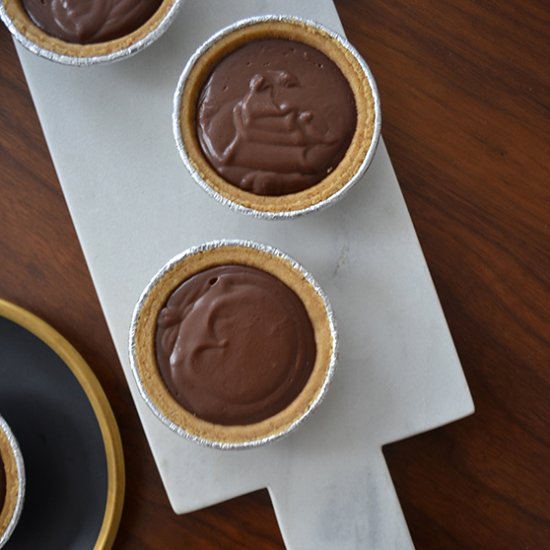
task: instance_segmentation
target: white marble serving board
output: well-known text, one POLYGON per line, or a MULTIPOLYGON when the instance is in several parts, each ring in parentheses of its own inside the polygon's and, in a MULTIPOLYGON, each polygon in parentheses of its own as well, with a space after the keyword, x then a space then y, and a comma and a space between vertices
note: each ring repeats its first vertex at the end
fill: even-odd
POLYGON ((343 31, 332 1, 256 0, 187 0, 172 27, 159 41, 133 58, 112 65, 83 68, 59 66, 17 48, 73 220, 139 414, 174 511, 187 512, 268 486, 287 548, 297 550, 410 548, 412 543, 381 450, 381 445, 439 426, 474 412, 471 397, 420 247, 383 142, 368 173, 341 202, 323 211, 290 221, 261 221, 232 211, 214 201, 194 183, 181 162, 171 132, 172 95, 185 62, 198 45, 217 30, 243 17, 271 13, 289 13, 312 18, 339 32, 343 31), (177 436, 162 424, 143 403, 132 378, 128 358, 128 330, 134 305, 147 282, 168 259, 190 246, 218 238, 250 239, 274 245, 299 260, 316 278, 332 302, 340 332, 341 353, 334 381, 320 409, 292 435, 267 447, 246 451, 222 451, 204 448, 177 436))

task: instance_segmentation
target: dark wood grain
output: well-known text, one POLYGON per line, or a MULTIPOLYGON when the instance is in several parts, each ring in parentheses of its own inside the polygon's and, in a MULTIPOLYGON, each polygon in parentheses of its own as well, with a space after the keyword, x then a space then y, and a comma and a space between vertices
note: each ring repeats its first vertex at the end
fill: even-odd
MULTIPOLYGON (((420 549, 489 549, 548 548, 550 544, 550 284, 549 78, 550 10, 544 1, 433 1, 337 0, 337 6, 348 36, 369 62, 378 81, 383 105, 383 134, 421 242, 476 403, 477 413, 464 421, 385 447, 385 454, 415 545, 420 549)), ((116 548, 133 550, 182 548, 227 549, 283 548, 283 544, 267 493, 263 490, 183 517, 172 514, 142 431, 88 273, 9 34, 2 27, 0 39, 0 295, 31 310, 55 326, 79 349, 102 383, 111 402, 121 430, 126 457, 128 483, 127 496, 116 548)))

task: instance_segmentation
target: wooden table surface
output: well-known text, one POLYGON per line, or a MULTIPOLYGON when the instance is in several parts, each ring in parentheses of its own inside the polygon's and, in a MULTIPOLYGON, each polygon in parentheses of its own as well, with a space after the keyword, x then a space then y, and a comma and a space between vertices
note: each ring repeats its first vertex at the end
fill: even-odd
MULTIPOLYGON (((385 447, 384 452, 416 547, 420 549, 550 549, 550 305, 549 294, 550 254, 549 108, 550 10, 543 0, 483 1, 337 0, 337 7, 349 38, 368 61, 378 81, 383 107, 383 134, 444 309, 477 409, 475 416, 434 431, 385 447)), ((3 26, 0 30, 0 296, 31 310, 58 329, 82 354, 103 384, 119 423, 125 452, 128 485, 124 510, 115 549, 272 549, 284 547, 267 492, 261 491, 181 517, 172 513, 142 430, 88 273, 10 36, 3 26)))

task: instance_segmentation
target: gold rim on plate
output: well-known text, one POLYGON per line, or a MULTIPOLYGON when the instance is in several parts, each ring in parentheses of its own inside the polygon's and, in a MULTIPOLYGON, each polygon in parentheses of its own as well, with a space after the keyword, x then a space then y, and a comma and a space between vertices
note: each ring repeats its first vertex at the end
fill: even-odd
POLYGON ((121 438, 113 412, 105 394, 95 375, 78 351, 58 332, 51 326, 41 319, 30 312, 6 300, 0 299, 0 316, 5 318, 21 326, 36 336, 57 354, 74 375, 85 393, 91 405, 99 425, 105 449, 107 468, 107 494, 104 518, 93 550, 111 550, 118 530, 122 512, 125 489, 125 476, 124 461, 121 438))

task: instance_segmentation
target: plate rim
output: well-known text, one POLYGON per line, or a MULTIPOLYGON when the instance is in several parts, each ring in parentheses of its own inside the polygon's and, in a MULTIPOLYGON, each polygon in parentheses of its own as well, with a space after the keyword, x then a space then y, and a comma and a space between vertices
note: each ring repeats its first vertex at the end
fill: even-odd
POLYGON ((99 426, 105 450, 107 469, 107 494, 104 514, 99 533, 94 546, 94 550, 110 550, 113 546, 121 519, 125 492, 125 469, 122 443, 120 434, 114 414, 104 391, 93 371, 84 359, 68 340, 49 324, 34 314, 24 308, 4 299, 0 298, 0 317, 6 318, 30 332, 56 353, 73 374, 82 388, 93 410, 99 426))

